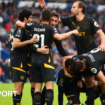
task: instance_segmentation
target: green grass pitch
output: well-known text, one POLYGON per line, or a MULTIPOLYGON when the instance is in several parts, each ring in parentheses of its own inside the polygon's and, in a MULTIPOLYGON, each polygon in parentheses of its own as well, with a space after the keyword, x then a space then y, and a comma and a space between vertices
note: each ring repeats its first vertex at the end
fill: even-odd
MULTIPOLYGON (((30 83, 26 83, 24 86, 23 94, 21 102, 21 105, 32 105, 30 89, 31 87, 30 83)), ((0 103, 0 105, 13 105, 12 98, 13 97, 9 96, 3 97, 1 94, 0 92, 0 103)), ((11 84, 3 83, 5 84, 0 84, 0 91, 1 92, 4 91, 13 91, 14 90, 14 86, 15 85, 11 84)), ((53 105, 58 105, 58 96, 57 98, 58 95, 58 91, 57 86, 58 85, 54 84, 54 98, 53 105)), ((85 101, 86 99, 86 95, 83 93, 81 93, 80 97, 81 103, 85 101)), ((95 105, 101 105, 100 99, 99 98, 95 100, 95 105)), ((65 104, 67 101, 66 97, 64 95, 63 99, 64 99, 63 105, 65 105, 65 104)), ((5 93, 4 94, 5 96, 5 93)))

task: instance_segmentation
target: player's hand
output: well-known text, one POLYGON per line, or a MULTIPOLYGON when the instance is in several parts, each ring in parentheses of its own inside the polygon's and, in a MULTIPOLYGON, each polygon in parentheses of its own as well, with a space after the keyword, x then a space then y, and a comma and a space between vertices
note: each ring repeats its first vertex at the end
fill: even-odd
POLYGON ((38 0, 38 2, 39 2, 42 9, 43 9, 47 8, 45 4, 45 1, 43 0, 38 0))
POLYGON ((6 39, 9 43, 10 41, 9 35, 7 35, 6 39))
POLYGON ((79 35, 79 31, 76 29, 72 31, 74 33, 72 34, 79 35))
POLYGON ((45 48, 47 47, 49 47, 45 45, 45 46, 42 47, 37 49, 37 52, 44 54, 49 54, 49 48, 45 48))
POLYGON ((31 38, 29 41, 30 44, 38 42, 38 38, 34 37, 35 38, 31 38))
POLYGON ((105 44, 101 44, 98 48, 101 50, 99 51, 103 51, 101 52, 105 51, 105 44))
POLYGON ((82 81, 78 81, 77 83, 77 87, 82 88, 83 86, 82 81))

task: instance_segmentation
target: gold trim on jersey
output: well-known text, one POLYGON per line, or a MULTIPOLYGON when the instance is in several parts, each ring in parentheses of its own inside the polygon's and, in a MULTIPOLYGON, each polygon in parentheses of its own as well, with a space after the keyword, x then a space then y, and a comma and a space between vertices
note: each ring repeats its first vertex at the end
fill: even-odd
POLYGON ((21 61, 20 68, 23 68, 23 65, 21 61))
POLYGON ((51 58, 49 56, 48 62, 50 63, 51 62, 51 58))
POLYGON ((27 65, 29 66, 33 66, 32 65, 28 63, 27 65))
POLYGON ((26 73, 26 71, 20 68, 16 67, 11 67, 14 69, 21 71, 26 73))
POLYGON ((71 97, 76 95, 67 95, 67 97, 71 97))
POLYGON ((44 67, 47 68, 55 69, 53 66, 48 64, 44 63, 44 67))

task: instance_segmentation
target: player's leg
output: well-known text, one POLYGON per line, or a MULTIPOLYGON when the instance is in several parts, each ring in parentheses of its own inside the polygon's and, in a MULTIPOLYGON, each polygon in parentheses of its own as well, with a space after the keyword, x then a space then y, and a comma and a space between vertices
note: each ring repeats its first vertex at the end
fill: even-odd
POLYGON ((35 101, 34 103, 34 95, 35 87, 35 83, 33 82, 31 82, 31 93, 32 101, 33 105, 34 105, 35 101))
POLYGON ((32 59, 31 63, 32 67, 31 76, 31 82, 34 82, 35 84, 34 98, 35 104, 35 105, 39 104, 37 105, 41 105, 41 92, 40 94, 41 90, 43 81, 42 78, 41 72, 41 68, 43 65, 43 64, 40 60, 32 59))
POLYGON ((35 88, 34 97, 35 105, 41 105, 41 93, 42 83, 35 83, 35 88))
POLYGON ((45 85, 41 93, 41 104, 44 105, 45 103, 45 98, 46 92, 46 88, 45 85))
POLYGON ((78 105, 80 104, 79 95, 80 97, 80 90, 77 86, 73 85, 75 86, 71 86, 68 91, 66 88, 65 90, 65 94, 68 100, 68 104, 69 103, 68 105, 78 105))
POLYGON ((45 100, 47 104, 48 105, 52 105, 53 103, 53 87, 54 89, 53 83, 55 71, 55 69, 51 64, 47 64, 47 66, 44 65, 44 69, 42 73, 44 82, 45 82, 46 90, 45 100))
POLYGON ((47 104, 48 105, 52 105, 53 103, 53 90, 54 86, 53 85, 53 81, 47 81, 49 82, 45 82, 46 89, 46 93, 45 100, 47 104))
POLYGON ((26 73, 24 68, 23 71, 25 72, 23 72, 18 69, 12 69, 13 73, 12 71, 13 76, 12 74, 12 80, 14 83, 14 91, 17 91, 15 96, 15 93, 13 93, 13 101, 14 105, 16 105, 16 103, 20 103, 21 101, 22 96, 22 92, 24 85, 25 80, 26 82, 26 73))
POLYGON ((13 104, 16 105, 17 105, 17 102, 19 105, 22 97, 22 91, 24 86, 24 82, 14 82, 14 90, 15 92, 16 90, 16 95, 14 91, 13 95, 13 104))
POLYGON ((93 81, 94 77, 92 72, 88 69, 87 68, 84 72, 83 70, 83 75, 85 79, 86 95, 87 97, 86 104, 89 105, 94 105, 94 96, 95 94, 93 85, 93 81))
POLYGON ((100 97, 102 105, 105 105, 105 85, 101 85, 100 88, 101 86, 102 93, 100 97))
POLYGON ((94 98, 95 92, 94 91, 93 82, 94 76, 88 76, 90 77, 85 77, 85 80, 86 92, 87 99, 85 103, 88 105, 94 105, 94 98))

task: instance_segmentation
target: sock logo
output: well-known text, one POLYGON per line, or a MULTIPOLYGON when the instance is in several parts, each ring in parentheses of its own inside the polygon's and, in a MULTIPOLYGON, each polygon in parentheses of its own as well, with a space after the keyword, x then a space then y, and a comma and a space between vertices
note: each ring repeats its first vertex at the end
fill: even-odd
POLYGON ((16 105, 20 105, 20 103, 16 103, 16 105))

